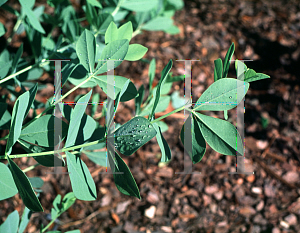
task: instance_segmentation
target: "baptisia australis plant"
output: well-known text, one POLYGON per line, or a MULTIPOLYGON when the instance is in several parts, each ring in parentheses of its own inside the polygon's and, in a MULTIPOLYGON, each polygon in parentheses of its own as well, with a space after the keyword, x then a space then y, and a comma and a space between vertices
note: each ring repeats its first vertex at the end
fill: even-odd
MULTIPOLYGON (((2 67, 0 71, 0 85, 11 92, 12 101, 16 100, 11 114, 7 109, 6 96, 1 97, 1 110, 0 129, 9 129, 9 134, 0 139, 6 141, 5 154, 0 157, 1 188, 0 201, 9 198, 19 193, 26 207, 20 223, 17 211, 10 214, 7 219, 0 227, 0 232, 10 229, 14 232, 23 232, 27 225, 32 212, 42 212, 43 208, 38 198, 43 181, 37 177, 27 177, 25 173, 39 165, 50 167, 67 165, 73 192, 65 195, 62 201, 59 194, 54 201, 50 223, 45 227, 41 226, 41 232, 45 232, 54 221, 78 199, 87 201, 96 200, 97 196, 96 186, 87 166, 80 158, 83 153, 94 163, 111 168, 116 186, 121 193, 141 199, 139 189, 128 167, 119 154, 130 156, 155 136, 162 151, 161 163, 171 161, 171 151, 162 133, 169 128, 161 119, 185 109, 191 113, 187 127, 192 137, 192 146, 188 153, 194 164, 200 162, 204 155, 207 142, 211 148, 222 154, 236 156, 243 155, 241 138, 235 127, 227 121, 227 111, 238 105, 244 97, 249 87, 249 82, 270 77, 245 67, 243 75, 236 79, 227 77, 231 58, 234 52, 234 43, 230 46, 223 64, 221 58, 215 61, 214 82, 201 96, 194 106, 187 106, 183 98, 176 92, 168 96, 173 82, 183 80, 184 76, 173 77, 171 72, 172 60, 164 67, 158 85, 153 88, 156 65, 154 58, 149 64, 149 97, 144 101, 145 89, 143 85, 137 90, 131 80, 122 76, 114 75, 114 92, 109 91, 109 75, 102 75, 120 65, 123 60, 132 61, 140 60, 148 50, 140 44, 130 44, 131 38, 145 30, 162 30, 168 33, 177 33, 178 29, 170 19, 176 10, 183 7, 182 1, 177 0, 135 1, 127 0, 98 2, 94 0, 88 0, 83 8, 89 26, 84 29, 80 24, 73 7, 66 1, 48 0, 48 4, 54 8, 55 16, 43 14, 43 8, 38 7, 33 10, 34 1, 19 0, 22 8, 20 13, 5 4, 1 7, 18 16, 18 26, 14 28, 15 34, 25 30, 31 45, 36 64, 27 66, 27 61, 21 58, 23 47, 19 48, 13 57, 5 49, 0 56, 2 67), (51 73, 54 69, 54 62, 49 60, 69 60, 61 64, 61 86, 76 85, 59 99, 52 98, 45 104, 35 100, 36 92, 44 87, 28 81, 38 79, 44 71, 51 73), (60 105, 62 114, 69 124, 55 117, 55 106, 71 93, 79 88, 92 88, 98 85, 113 102, 112 109, 109 105, 103 105, 101 116, 106 118, 109 127, 102 126, 93 118, 97 105, 92 106, 91 115, 86 114, 86 108, 90 100, 94 102, 99 102, 99 94, 90 90, 87 94, 76 97, 74 109, 67 105, 60 105), (124 125, 117 125, 116 131, 110 126, 116 111, 120 102, 125 102, 135 98, 135 116, 124 125), (45 32, 38 19, 55 27, 60 27, 63 33, 55 43, 51 38, 51 33, 44 37, 45 32), (22 171, 14 161, 14 158, 31 157, 38 163, 22 171), (225 121, 205 115, 202 111, 224 111, 225 121), (165 111, 170 102, 177 109, 155 120, 155 113, 165 111), (14 155, 12 149, 17 141, 27 153, 14 155), (59 122, 62 128, 60 136, 54 133, 54 122, 59 122), (33 118, 25 124, 23 123, 30 109, 33 109, 33 118), (60 143, 65 140, 63 148, 55 150, 57 139, 60 143), (38 108, 46 108, 40 115, 35 112, 38 108), (16 92, 13 85, 20 86, 20 92, 16 92), (107 146, 107 152, 100 150, 107 146), (54 155, 62 153, 61 158, 54 155), (108 143, 113 138, 114 144, 108 143), (112 67, 110 61, 114 61, 112 67)), ((179 135, 184 144, 184 127, 179 135)), ((236 61, 236 71, 239 66, 240 61, 236 61)))

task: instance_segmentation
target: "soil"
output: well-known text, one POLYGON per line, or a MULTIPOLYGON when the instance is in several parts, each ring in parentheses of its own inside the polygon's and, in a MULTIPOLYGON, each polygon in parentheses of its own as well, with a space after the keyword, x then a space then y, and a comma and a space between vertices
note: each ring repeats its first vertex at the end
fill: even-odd
MULTIPOLYGON (((220 57, 224 60, 225 55, 231 43, 235 42, 235 53, 232 59, 253 60, 244 63, 257 72, 269 75, 270 79, 250 83, 250 88, 245 99, 245 157, 246 169, 255 174, 227 174, 235 171, 235 157, 222 155, 212 150, 209 146, 201 162, 193 165, 193 170, 202 174, 175 174, 184 170, 184 149, 179 137, 180 131, 184 122, 184 112, 163 119, 170 128, 163 134, 170 147, 172 154, 172 161, 166 166, 159 166, 161 153, 155 137, 131 156, 122 156, 133 174, 141 193, 141 200, 121 194, 115 186, 112 175, 98 173, 106 169, 93 163, 83 154, 82 159, 87 165, 94 179, 98 192, 98 197, 96 201, 89 202, 77 200, 73 206, 59 218, 62 224, 54 224, 50 227, 64 232, 75 229, 88 233, 151 232, 190 232, 253 232, 300 232, 300 178, 300 48, 300 6, 297 0, 275 0, 271 1, 255 0, 242 1, 234 0, 200 0, 186 1, 184 9, 175 13, 174 22, 180 29, 179 35, 171 35, 161 32, 145 32, 133 38, 131 42, 144 45, 149 49, 144 58, 150 60, 154 57, 157 62, 155 84, 159 81, 161 72, 170 59, 174 60, 172 71, 174 75, 184 74, 184 63, 176 60, 184 59, 201 60, 192 62, 192 83, 193 103, 197 100, 206 88, 213 83, 214 60, 220 57)), ((40 198, 45 213, 34 213, 25 232, 38 232, 41 224, 47 225, 53 201, 57 194, 63 195, 72 191, 69 177, 65 175, 56 176, 44 173, 54 170, 39 166, 26 174, 30 177, 39 175, 45 182, 40 198)), ((141 61, 132 62, 124 61, 114 72, 131 79, 138 89, 143 84, 148 94, 148 64, 141 61)), ((22 215, 24 205, 18 193, 13 197, 0 202, 0 224, 15 209, 22 215)), ((116 115, 115 122, 123 124, 134 116, 134 101, 129 101, 121 104, 116 115)), ((37 94, 37 99, 45 100, 53 95, 53 77, 45 73, 38 82, 47 83, 47 88, 37 94)), ((1 40, 7 39, 16 20, 11 14, 1 13, 1 22, 5 24, 8 32, 1 40)), ((8 48, 13 52, 26 39, 25 35, 15 35, 8 48)), ((15 162, 23 169, 36 163, 33 159, 24 158, 15 162)), ((178 90, 184 96, 184 82, 175 82, 171 91, 178 90)), ((229 111, 229 121, 236 125, 236 108, 229 111)), ((80 89, 68 97, 67 101, 73 101, 75 96, 88 90, 80 89)), ((210 112, 207 114, 223 119, 223 112, 210 112)), ((236 78, 234 64, 232 64, 228 76, 236 78)), ((30 54, 30 50, 25 43, 23 56, 30 54)), ((173 110, 170 104, 164 114, 173 110)), ((17 4, 12 1, 11 6, 16 8, 17 4)), ((93 90, 101 93, 100 87, 93 90)), ((37 5, 46 3, 38 0, 37 5)), ((0 136, 4 136, 9 132, 5 131, 0 136)), ((157 118, 163 114, 155 114, 157 118)), ((102 100, 106 96, 101 94, 102 100)), ((100 105, 97 112, 101 112, 100 105)))

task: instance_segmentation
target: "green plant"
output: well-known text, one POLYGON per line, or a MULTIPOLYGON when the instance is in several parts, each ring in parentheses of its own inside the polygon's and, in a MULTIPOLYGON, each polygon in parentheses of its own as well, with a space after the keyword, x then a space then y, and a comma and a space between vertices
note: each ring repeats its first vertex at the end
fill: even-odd
MULTIPOLYGON (((1 68, 0 73, 0 85, 11 92, 11 101, 16 100, 11 115, 7 108, 6 100, 9 96, 1 96, 0 129, 9 129, 9 134, 0 139, 6 141, 5 155, 0 156, 0 159, 7 160, 8 164, 0 163, 1 186, 6 187, 0 194, 0 200, 9 198, 19 193, 28 211, 44 211, 35 192, 40 192, 33 178, 28 178, 25 173, 39 165, 53 167, 55 163, 65 167, 65 157, 74 195, 67 194, 66 204, 59 205, 60 196, 53 201, 54 208, 51 212, 52 222, 77 199, 91 201, 97 198, 96 186, 86 165, 80 158, 81 154, 85 154, 94 162, 102 166, 111 166, 116 186, 121 193, 141 198, 137 185, 128 167, 118 152, 128 156, 132 154, 154 137, 156 137, 162 152, 161 162, 168 162, 171 158, 171 151, 162 134, 168 126, 160 120, 186 108, 191 114, 192 150, 188 152, 194 164, 200 162, 205 152, 206 142, 216 151, 225 155, 243 155, 243 151, 236 149, 236 144, 242 144, 241 138, 233 125, 226 121, 207 116, 196 111, 224 111, 226 119, 227 110, 234 108, 242 99, 236 96, 236 92, 244 91, 244 97, 249 87, 249 82, 270 77, 263 74, 257 74, 245 66, 245 80, 242 81, 227 77, 230 63, 234 50, 234 43, 228 50, 223 67, 221 58, 215 61, 215 81, 200 97, 194 107, 187 108, 183 99, 177 94, 168 95, 173 82, 184 79, 184 76, 173 77, 170 71, 172 67, 172 59, 163 70, 158 85, 152 89, 155 72, 155 60, 150 61, 149 74, 149 97, 143 102, 145 90, 143 85, 137 90, 131 80, 121 76, 115 76, 115 94, 108 91, 108 79, 106 75, 101 75, 109 70, 108 60, 114 60, 114 69, 124 60, 133 61, 141 59, 148 49, 138 44, 129 44, 132 37, 144 30, 163 30, 169 33, 178 33, 178 28, 172 24, 171 18, 176 10, 180 9, 183 5, 182 1, 156 0, 157 1, 107 0, 102 3, 94 0, 90 0, 83 6, 89 26, 83 29, 74 9, 66 0, 48 0, 48 4, 55 8, 55 16, 44 14, 41 7, 31 10, 34 5, 34 1, 19 0, 22 6, 21 14, 7 5, 1 7, 19 17, 14 29, 15 33, 25 30, 30 43, 35 64, 31 65, 27 60, 21 57, 23 50, 22 45, 13 57, 5 49, 0 56, 1 68), (89 115, 85 113, 88 102, 92 97, 92 102, 99 101, 99 95, 91 90, 85 95, 76 97, 77 103, 73 109, 68 105, 62 105, 62 114, 69 124, 62 121, 62 140, 66 139, 63 149, 54 150, 55 135, 53 126, 55 119, 54 106, 78 88, 94 88, 97 84, 111 99, 115 100, 113 107, 116 113, 119 103, 134 99, 136 114, 131 120, 122 125, 118 125, 114 131, 109 127, 102 126, 89 115), (75 86, 59 99, 50 98, 46 104, 34 100, 37 93, 43 86, 29 81, 38 79, 44 71, 50 73, 54 71, 53 59, 70 59, 62 65, 62 87, 69 82, 75 86), (52 29, 60 26, 63 33, 55 42, 51 37, 51 32, 44 38, 45 32, 38 19, 45 23, 52 25, 52 29), (38 163, 22 171, 12 159, 32 156, 38 163), (155 113, 164 111, 171 100, 177 104, 177 109, 155 120, 155 113), (27 153, 21 154, 13 154, 12 148, 17 141, 27 153), (107 153, 97 151, 106 147, 106 141, 113 138, 115 141, 107 153), (30 109, 34 109, 33 119, 23 124, 30 109), (35 112, 38 108, 46 108, 40 115, 35 112), (21 92, 16 92, 13 85, 19 85, 21 92), (55 157, 55 153, 65 153, 61 158, 55 157), (219 105, 209 105, 213 102, 224 103, 219 105), (143 4, 143 12, 138 12, 141 8, 139 4, 143 4), (26 91, 26 87, 31 89, 26 91)), ((114 116, 104 104, 101 117, 106 117, 107 122, 112 122, 114 116)), ((17 216, 14 211, 0 229, 17 216)), ((45 232, 49 226, 41 227, 41 232, 45 232)), ((184 138, 183 128, 180 135, 182 142, 184 138)), ((93 105, 92 114, 96 111, 93 105)), ((12 232, 18 232, 15 228, 12 232)))

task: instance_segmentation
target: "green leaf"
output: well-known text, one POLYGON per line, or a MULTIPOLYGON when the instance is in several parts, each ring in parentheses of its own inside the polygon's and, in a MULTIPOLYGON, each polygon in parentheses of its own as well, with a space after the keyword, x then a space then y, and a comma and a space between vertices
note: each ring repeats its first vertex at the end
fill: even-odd
POLYGON ((184 143, 185 133, 185 127, 187 130, 186 134, 191 134, 192 144, 191 142, 192 148, 190 148, 186 146, 185 149, 188 153, 190 157, 193 162, 193 164, 195 164, 201 161, 205 153, 206 149, 206 145, 205 140, 200 130, 200 128, 199 124, 195 118, 190 116, 189 116, 182 127, 180 134, 180 138, 183 145, 186 143, 184 143))
MULTIPOLYGON (((165 111, 168 106, 170 102, 171 97, 169 96, 161 96, 157 105, 157 108, 155 109, 155 113, 157 113, 165 111)), ((139 114, 139 116, 145 116, 150 114, 153 108, 155 100, 156 99, 152 98, 147 106, 145 106, 139 114)))
POLYGON ((161 162, 166 162, 170 161, 172 156, 171 155, 171 151, 168 144, 167 143, 162 134, 160 127, 155 123, 154 122, 153 126, 158 133, 156 135, 157 141, 161 150, 162 153, 161 162))
POLYGON ((173 22, 173 20, 171 18, 159 16, 153 19, 152 19, 146 23, 145 24, 142 28, 143 30, 156 31, 167 30, 172 26, 173 22))
MULTIPOLYGON (((138 198, 141 199, 139 190, 135 181, 128 167, 121 157, 120 157, 118 153, 115 153, 115 157, 114 157, 112 152, 114 149, 109 147, 108 151, 108 156, 109 162, 113 172, 114 180, 116 186, 120 192, 126 195, 133 196, 138 198), (121 173, 122 174, 117 174, 117 173, 121 173)), ((109 145, 107 146, 112 147, 112 145, 108 144, 109 145)))
POLYGON ((113 41, 106 46, 103 50, 101 54, 100 59, 97 65, 96 69, 95 74, 101 74, 105 72, 107 72, 107 61, 110 60, 115 60, 114 65, 115 68, 121 64, 123 60, 127 53, 129 45, 129 41, 126 39, 122 39, 124 40, 119 40, 113 41))
POLYGON ((18 139, 21 133, 22 123, 25 117, 26 117, 33 102, 37 91, 37 82, 36 85, 28 91, 19 96, 14 106, 12 114, 11 125, 9 135, 9 139, 8 137, 5 153, 10 155, 12 147, 18 139))
POLYGON ((132 154, 135 152, 142 146, 150 140, 156 135, 156 131, 148 120, 143 117, 139 116, 133 118, 129 121, 124 124, 116 130, 114 134, 115 140, 115 146, 118 151, 127 156, 132 154))
POLYGON ((87 201, 96 200, 97 196, 97 193, 95 184, 93 179, 85 163, 81 160, 79 156, 73 154, 67 151, 66 151, 68 170, 72 186, 73 191, 76 198, 78 199, 87 201))
POLYGON ((91 96, 92 92, 92 89, 91 91, 82 97, 80 98, 75 107, 73 111, 72 110, 71 118, 69 126, 68 134, 66 142, 65 147, 69 147, 75 145, 75 142, 78 137, 80 126, 79 122, 81 122, 83 115, 84 115, 87 104, 91 96))
POLYGON ((145 91, 144 86, 143 84, 142 84, 139 89, 138 92, 138 96, 139 97, 135 98, 135 107, 136 115, 139 115, 140 111, 140 108, 143 101, 145 91))
POLYGON ((53 212, 51 210, 51 215, 52 219, 54 219, 60 211, 61 207, 62 209, 61 200, 61 196, 59 193, 54 200, 53 203, 53 207, 55 208, 53 208, 55 211, 55 215, 52 215, 53 212))
POLYGON ((128 51, 124 59, 125 60, 132 61, 136 61, 140 59, 145 55, 148 50, 149 49, 139 44, 130 44, 129 47, 128 51))
POLYGON ((186 102, 185 98, 180 96, 179 91, 174 91, 171 95, 172 105, 174 109, 180 108, 180 107, 184 106, 186 102))
MULTIPOLYGON (((1 53, 0 58, 0 77, 3 78, 7 75, 11 66, 12 62, 10 59, 10 55, 8 51, 6 49, 1 53)), ((2 83, 1 85, 3 85, 2 83)))
POLYGON ((154 123, 159 126, 161 130, 162 133, 168 131, 169 128, 167 124, 163 121, 159 121, 154 123))
MULTIPOLYGON (((67 70, 66 68, 66 70, 62 77, 67 77, 67 80, 72 83, 72 84, 77 86, 78 85, 82 82, 89 78, 89 74, 82 64, 76 64, 75 66, 67 70), (69 76, 69 77, 66 76, 70 75, 69 76)), ((94 81, 95 80, 91 79, 79 87, 84 88, 93 87, 97 85, 94 81)))
POLYGON ((1 6, 7 2, 9 0, 0 0, 0 6, 1 6))
POLYGON ((68 192, 70 193, 67 193, 64 197, 62 201, 62 206, 61 211, 64 212, 67 210, 75 203, 76 199, 75 194, 72 192, 68 192))
POLYGON ((0 37, 1 37, 6 33, 6 29, 2 23, 0 23, 0 37))
POLYGON ((160 95, 160 90, 163 83, 165 79, 168 75, 168 74, 170 71, 172 67, 172 60, 170 60, 168 64, 165 67, 162 72, 162 76, 157 86, 157 90, 155 96, 155 100, 152 110, 151 114, 149 114, 148 120, 152 120, 152 119, 154 115, 155 110, 159 101, 160 95))
POLYGON ((149 89, 151 92, 152 88, 152 87, 155 75, 156 66, 156 62, 154 58, 153 58, 150 63, 148 72, 149 80, 149 89))
POLYGON ((88 2, 90 1, 87 1, 86 6, 86 17, 88 21, 91 24, 89 25, 93 25, 96 28, 98 28, 97 23, 97 17, 98 17, 96 9, 88 2))
POLYGON ((215 82, 220 79, 222 78, 222 71, 223 73, 222 69, 223 69, 222 65, 222 61, 220 58, 214 61, 215 66, 214 71, 214 80, 215 82))
POLYGON ((23 233, 25 230, 30 220, 31 214, 32 216, 32 211, 30 211, 25 205, 25 208, 22 215, 21 221, 19 227, 18 233, 23 233))
POLYGON ((43 34, 45 34, 45 32, 39 21, 39 20, 31 9, 31 7, 27 0, 19 0, 20 3, 22 7, 22 9, 25 13, 29 20, 29 21, 33 28, 43 34))
POLYGON ((200 97, 196 103, 194 109, 198 111, 203 110, 219 111, 232 109, 238 105, 245 95, 249 88, 249 83, 240 81, 240 80, 229 78, 223 78, 210 85, 209 87, 200 97), (238 95, 237 97, 237 92, 244 94, 242 95, 238 95))
MULTIPOLYGON (((257 73, 252 69, 248 69, 246 73, 244 75, 244 81, 247 82, 251 82, 263 79, 269 78, 271 77, 267 75, 262 73, 257 73)), ((238 77, 239 80, 243 79, 241 78, 243 77, 238 77)))
POLYGON ((30 143, 40 145, 38 146, 45 147, 54 147, 54 141, 55 141, 54 137, 61 137, 61 140, 63 140, 67 134, 68 126, 66 123, 59 119, 55 119, 55 116, 51 115, 44 115, 34 121, 21 131, 21 134, 19 138, 30 143), (62 125, 62 135, 56 135, 54 125, 55 121, 59 121, 62 125))
POLYGON ((9 169, 5 164, 1 163, 0 164, 0 177, 1 177, 0 181, 0 185, 2 190, 0 193, 0 200, 8 199, 9 198, 15 195, 18 191, 15 184, 11 173, 9 169))
POLYGON ((125 39, 127 39, 129 41, 131 40, 133 32, 132 22, 130 21, 128 21, 128 22, 122 25, 118 30, 118 40, 125 39))
POLYGON ((79 38, 76 45, 76 52, 80 62, 85 68, 85 69, 91 73, 95 72, 94 71, 95 57, 96 44, 94 35, 88 30, 86 28, 79 38))
POLYGON ((17 210, 16 210, 11 213, 10 213, 5 221, 0 227, 0 232, 7 233, 17 233, 19 222, 19 215, 17 210))
POLYGON ((99 15, 96 20, 96 23, 98 31, 96 32, 99 32, 101 34, 105 34, 110 24, 113 20, 114 19, 112 15, 108 13, 103 13, 99 15))
POLYGON ((173 5, 176 9, 177 10, 181 9, 182 7, 183 9, 184 4, 183 0, 167 0, 169 4, 173 5))
POLYGON ((41 188, 43 186, 44 182, 40 177, 30 177, 28 178, 32 186, 32 187, 37 188, 41 188))
POLYGON ((194 115, 198 118, 197 121, 201 132, 207 142, 211 148, 220 153, 226 155, 234 155, 243 156, 243 144, 240 136, 235 126, 228 122, 220 119, 208 116, 195 112, 194 111, 194 115))
POLYGON ((127 90, 130 83, 130 80, 127 80, 122 88, 122 90, 121 92, 117 94, 116 101, 115 99, 114 104, 108 105, 107 106, 107 116, 106 116, 108 128, 109 128, 113 120, 115 114, 117 110, 118 106, 121 96, 123 96, 124 95, 126 90, 127 90), (113 110, 113 115, 112 113, 111 115, 112 111, 111 110, 113 110), (113 109, 111 109, 112 107, 113 109))
POLYGON ((105 44, 109 44, 110 42, 118 40, 118 29, 115 23, 112 21, 107 29, 107 30, 105 34, 105 44))
POLYGON ((232 43, 229 49, 226 54, 224 62, 223 73, 223 78, 226 78, 229 70, 230 62, 232 58, 235 48, 234 43, 232 43))
MULTIPOLYGON (((171 82, 167 82, 167 78, 163 85, 163 89, 162 87, 160 94, 161 96, 163 95, 167 95, 171 90, 173 83, 171 82)), ((157 87, 154 87, 153 89, 153 93, 156 93, 157 87)))
POLYGON ((180 33, 180 29, 175 25, 170 25, 172 26, 167 29, 163 31, 165 31, 165 32, 171 35, 175 35, 180 33))
POLYGON ((9 129, 10 125, 11 115, 7 109, 7 104, 5 103, 0 103, 0 130, 7 129, 9 129))
POLYGON ((97 7, 101 9, 102 9, 102 5, 96 0, 87 0, 87 2, 93 6, 97 7))
POLYGON ((120 76, 114 76, 115 82, 114 89, 115 87, 115 93, 108 93, 107 88, 108 83, 107 79, 107 75, 102 75, 104 76, 95 76, 93 80, 98 84, 101 88, 111 99, 115 100, 117 96, 121 91, 127 81, 129 81, 129 85, 128 85, 124 95, 122 96, 121 97, 120 101, 123 102, 130 100, 136 97, 138 93, 134 84, 128 79, 124 77, 120 76))
POLYGON ((36 195, 33 190, 33 189, 29 180, 22 170, 17 166, 9 156, 7 156, 8 161, 10 165, 8 165, 13 177, 15 183, 21 197, 26 207, 35 212, 43 212, 43 209, 36 195))
POLYGON ((99 166, 107 167, 105 166, 109 167, 109 164, 106 164, 106 151, 93 152, 85 151, 87 150, 82 150, 82 153, 86 154, 87 157, 96 164, 101 165, 99 166))
MULTIPOLYGON (((237 72, 238 63, 242 63, 242 62, 237 59, 236 58, 235 64, 235 68, 237 72)), ((242 64, 244 64, 244 71, 245 73, 248 69, 245 63, 242 64)))
POLYGON ((121 7, 131 11, 141 12, 148 11, 152 9, 156 6, 158 5, 158 0, 150 0, 152 1, 146 0, 125 0, 121 2, 121 7))

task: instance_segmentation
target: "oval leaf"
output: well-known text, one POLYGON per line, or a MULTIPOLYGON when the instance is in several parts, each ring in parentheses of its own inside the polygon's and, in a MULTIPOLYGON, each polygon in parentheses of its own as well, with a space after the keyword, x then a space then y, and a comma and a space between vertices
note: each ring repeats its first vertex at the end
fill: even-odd
POLYGON ((18 97, 14 106, 12 114, 11 125, 9 135, 9 139, 8 137, 5 153, 10 155, 12 147, 18 139, 21 133, 22 124, 24 119, 28 113, 31 106, 34 100, 37 90, 37 83, 35 86, 18 97))
POLYGON ((160 127, 155 123, 153 125, 155 129, 158 133, 156 135, 157 141, 160 147, 162 153, 161 162, 167 162, 171 160, 171 151, 168 144, 167 143, 162 134, 160 127))
POLYGON ((198 111, 203 110, 219 111, 232 109, 238 105, 244 97, 249 88, 249 83, 241 81, 236 79, 228 78, 223 78, 210 85, 209 87, 201 96, 196 103, 194 109, 198 111), (242 94, 237 95, 238 92, 242 94))
POLYGON ((169 61, 169 62, 164 68, 162 72, 162 75, 160 80, 157 86, 157 89, 155 95, 155 100, 152 110, 153 111, 149 114, 148 119, 148 120, 152 120, 155 110, 159 101, 160 95, 160 90, 163 83, 165 79, 168 75, 172 67, 172 60, 169 61))
POLYGON ((189 116, 182 127, 180 134, 180 138, 183 145, 185 144, 184 142, 185 134, 191 134, 192 140, 192 149, 187 146, 185 148, 194 164, 195 164, 201 161, 205 153, 206 149, 206 145, 205 140, 200 130, 199 126, 197 122, 194 118, 189 116))
POLYGON ((145 55, 148 50, 149 49, 139 44, 130 44, 129 47, 128 51, 124 59, 125 60, 132 61, 136 61, 140 59, 145 55))
POLYGON ((22 170, 17 166, 9 156, 7 156, 8 162, 9 160, 9 165, 8 165, 13 177, 15 183, 21 197, 26 207, 33 211, 38 212, 43 212, 43 210, 42 206, 33 190, 33 189, 29 180, 22 170))
POLYGON ((79 38, 76 45, 76 52, 81 64, 82 64, 89 73, 93 73, 94 71, 95 57, 96 44, 94 35, 88 30, 86 28, 79 38))
POLYGON ((0 200, 3 200, 11 197, 15 195, 18 191, 15 184, 11 173, 9 169, 5 164, 1 163, 0 164, 0 178, 1 176, 0 183, 1 189, 0 196, 0 200))
POLYGON ((95 74, 101 74, 105 72, 107 72, 107 61, 110 60, 115 60, 114 65, 115 68, 120 65, 127 53, 129 45, 129 41, 126 39, 122 39, 124 40, 119 40, 113 41, 106 46, 103 50, 101 54, 100 58, 95 71, 95 74))
POLYGON ((220 153, 226 155, 236 155, 240 156, 244 155, 243 150, 243 144, 240 136, 238 132, 234 126, 230 123, 224 120, 208 116, 196 112, 194 113, 197 118, 197 122, 200 128, 200 130, 205 139, 211 148, 220 153))
POLYGON ((117 129, 114 134, 115 140, 115 148, 123 154, 126 155, 130 155, 134 153, 136 151, 142 146, 150 140, 156 135, 156 131, 148 120, 143 117, 138 116, 133 118, 129 121, 117 129))
POLYGON ((235 48, 234 43, 232 43, 226 54, 224 62, 223 73, 223 78, 226 78, 229 70, 230 62, 232 58, 235 48))
MULTIPOLYGON (((128 167, 121 157, 120 157, 118 153, 115 153, 115 158, 112 151, 115 149, 111 148, 108 150, 108 156, 109 162, 113 172, 114 180, 116 186, 120 192, 126 195, 133 196, 138 198, 141 199, 139 190, 135 181, 128 167)), ((109 147, 113 147, 109 144, 108 145, 109 147)))
POLYGON ((96 200, 97 196, 96 187, 93 179, 85 163, 81 160, 79 156, 73 154, 67 151, 66 150, 68 170, 72 186, 73 191, 76 198, 78 199, 87 201, 96 200))
POLYGON ((92 92, 92 89, 91 91, 79 99, 74 109, 71 114, 71 118, 69 126, 68 134, 66 142, 65 147, 69 147, 75 145, 75 142, 79 134, 80 124, 79 124, 81 121, 85 112, 87 104, 91 96, 92 92))
POLYGON ((21 131, 21 134, 19 138, 30 143, 36 144, 43 147, 54 147, 54 141, 55 141, 54 137, 56 137, 61 136, 61 140, 63 140, 67 133, 68 126, 65 122, 58 118, 55 119, 55 116, 47 114, 39 118, 34 121, 21 131), (61 122, 62 126, 62 135, 57 135, 54 133, 55 129, 54 124, 55 120, 61 122))
POLYGON ((114 76, 114 88, 115 92, 113 93, 108 93, 107 88, 108 83, 106 75, 102 75, 94 77, 95 84, 96 82, 101 88, 111 99, 115 100, 117 96, 123 88, 127 80, 128 82, 129 80, 129 84, 126 89, 124 94, 121 97, 120 101, 123 102, 130 100, 136 97, 138 93, 136 88, 134 84, 128 79, 124 77, 120 76, 114 76))
POLYGON ((17 233, 19 222, 19 215, 17 210, 16 210, 11 213, 10 213, 5 221, 0 227, 0 232, 7 233, 17 233))

